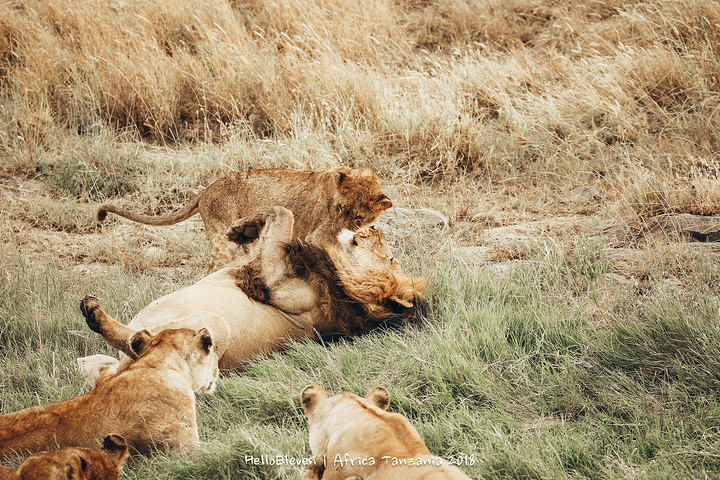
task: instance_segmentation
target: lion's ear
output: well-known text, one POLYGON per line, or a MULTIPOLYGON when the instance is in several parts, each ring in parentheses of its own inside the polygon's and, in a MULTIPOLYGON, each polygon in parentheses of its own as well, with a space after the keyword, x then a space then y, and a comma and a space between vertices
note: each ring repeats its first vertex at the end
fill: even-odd
POLYGON ((302 407, 306 415, 310 413, 327 399, 327 394, 322 389, 322 388, 316 385, 309 385, 302 390, 300 397, 302 407))
POLYGON ((321 456, 315 456, 310 459, 310 463, 306 465, 302 472, 301 476, 301 480, 322 480, 324 473, 326 469, 325 463, 325 459, 321 456))
POLYGON ((67 480, 81 480, 87 478, 85 471, 88 465, 86 460, 75 454, 72 454, 68 459, 65 466, 65 476, 67 480))
POLYGON ((335 175, 336 187, 339 193, 344 194, 349 192, 353 189, 354 183, 354 172, 352 168, 348 167, 341 167, 335 170, 335 175))
POLYGON ((392 207, 393 205, 392 201, 388 197, 383 194, 378 198, 370 202, 369 205, 370 210, 374 213, 380 213, 392 207))
POLYGON ((390 402, 390 398, 388 390, 383 387, 379 386, 376 387, 367 394, 365 398, 368 402, 374 405, 383 410, 387 410, 390 402))
POLYGON ((112 457, 119 470, 129 456, 129 448, 127 443, 122 436, 115 434, 110 434, 104 438, 103 443, 102 451, 106 453, 112 457))
POLYGON ((135 358, 143 353, 147 348, 153 338, 153 337, 147 329, 142 330, 138 331, 130 338, 130 345, 131 351, 135 353, 135 358))
POLYGON ((211 349, 213 345, 213 340, 211 335, 209 331, 205 326, 196 333, 196 338, 200 339, 198 340, 201 347, 206 353, 210 353, 211 349))
POLYGON ((405 308, 411 308, 415 305, 413 303, 400 297, 396 295, 389 296, 389 300, 396 303, 405 308))

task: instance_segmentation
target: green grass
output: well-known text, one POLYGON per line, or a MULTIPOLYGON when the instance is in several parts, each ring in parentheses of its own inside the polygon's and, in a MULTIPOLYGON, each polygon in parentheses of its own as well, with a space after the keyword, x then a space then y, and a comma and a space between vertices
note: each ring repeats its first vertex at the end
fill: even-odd
POLYGON ((449 232, 423 231, 390 241, 408 271, 433 277, 428 300, 414 321, 335 345, 300 344, 252 366, 246 373, 222 379, 216 395, 197 397, 203 449, 192 457, 174 454, 135 459, 125 469, 124 478, 298 478, 297 468, 245 465, 244 454, 308 456, 306 424, 296 397, 307 383, 319 383, 331 394, 347 389, 363 395, 375 385, 386 385, 392 396, 391 410, 408 416, 434 453, 475 460, 462 468, 473 478, 720 478, 718 424, 720 270, 717 255, 707 249, 656 242, 637 250, 638 261, 624 262, 588 239, 571 237, 494 252, 527 261, 505 273, 489 266, 471 268, 452 253, 457 245, 483 245, 485 228, 572 214, 619 221, 634 233, 653 228, 656 219, 672 213, 716 214, 720 209, 718 181, 720 141, 720 3, 710 0, 498 1, 199 1, 191 7, 178 0, 91 3, 66 0, 28 0, 0 5, 0 413, 72 397, 88 390, 74 367, 77 356, 111 352, 83 323, 76 303, 86 293, 95 293, 114 316, 125 322, 153 299, 202 277, 211 250, 198 227, 144 228, 111 216, 101 227, 95 220, 96 205, 107 201, 146 214, 168 213, 229 171, 255 168, 326 169, 344 165, 376 168, 396 206, 438 208, 451 219, 449 232), (600 197, 589 204, 567 205, 560 199, 578 186, 592 186, 600 197), (29 193, 14 183, 41 179, 43 192, 29 193))
MULTIPOLYGON (((472 478, 691 478, 720 476, 718 421, 720 417, 720 331, 717 327, 718 298, 703 281, 684 276, 685 290, 677 292, 661 287, 665 271, 652 271, 647 280, 654 288, 617 290, 614 305, 623 305, 623 319, 613 328, 593 322, 587 305, 594 304, 600 278, 608 269, 608 260, 601 250, 581 242, 569 248, 549 247, 502 276, 491 268, 461 268, 450 259, 440 260, 423 313, 405 325, 380 330, 355 340, 328 345, 296 342, 285 353, 254 363, 247 372, 223 378, 215 395, 198 395, 198 414, 203 448, 190 457, 175 453, 133 460, 125 469, 124 478, 190 479, 298 478, 297 467, 245 464, 245 455, 309 457, 306 423, 298 400, 299 391, 309 383, 319 383, 330 395, 346 389, 363 395, 376 385, 385 385, 391 392, 390 410, 407 415, 433 453, 466 461, 461 467, 472 478)), ((125 321, 160 293, 152 276, 122 269, 107 277, 57 276, 53 265, 29 267, 20 258, 0 261, 0 276, 13 279, 2 287, 0 346, 0 411, 4 413, 81 394, 87 389, 73 366, 75 357, 109 350, 98 337, 85 330, 76 301, 87 291, 98 293, 109 311, 125 321)), ((697 269, 706 259, 695 258, 697 269)))

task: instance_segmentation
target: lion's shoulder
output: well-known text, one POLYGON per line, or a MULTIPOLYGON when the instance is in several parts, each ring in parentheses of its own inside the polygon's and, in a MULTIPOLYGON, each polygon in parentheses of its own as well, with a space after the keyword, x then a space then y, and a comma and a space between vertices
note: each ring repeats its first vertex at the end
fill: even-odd
MULTIPOLYGON (((326 341, 359 334, 370 330, 372 326, 364 307, 360 302, 348 296, 343 287, 336 266, 327 251, 319 246, 296 239, 284 245, 284 259, 286 266, 284 274, 287 278, 300 278, 316 292, 319 306, 325 313, 324 320, 314 327, 326 341)), ((254 261, 237 269, 235 273, 236 284, 250 298, 265 303, 271 303, 273 292, 264 282, 261 274, 259 262, 254 261)))

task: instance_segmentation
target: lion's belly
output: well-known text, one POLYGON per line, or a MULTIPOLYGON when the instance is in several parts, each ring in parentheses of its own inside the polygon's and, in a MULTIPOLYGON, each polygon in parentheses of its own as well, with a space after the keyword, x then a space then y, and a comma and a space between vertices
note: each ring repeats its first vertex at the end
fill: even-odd
POLYGON ((150 328, 170 323, 167 328, 176 328, 187 323, 189 328, 198 328, 206 325, 215 336, 229 335, 229 338, 215 338, 216 346, 222 345, 223 351, 218 351, 220 369, 225 370, 236 370, 263 353, 282 350, 283 346, 287 341, 300 339, 313 334, 308 316, 288 316, 274 307, 250 299, 236 286, 233 278, 224 270, 220 270, 193 285, 164 296, 152 302, 135 316, 128 325, 133 329, 150 328), (218 326, 223 321, 228 325, 218 326))

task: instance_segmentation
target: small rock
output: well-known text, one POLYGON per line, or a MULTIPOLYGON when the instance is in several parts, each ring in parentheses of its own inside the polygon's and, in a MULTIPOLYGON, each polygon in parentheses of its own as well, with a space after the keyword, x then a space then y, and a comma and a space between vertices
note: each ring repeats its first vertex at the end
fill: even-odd
POLYGON ((502 245, 508 242, 529 241, 536 240, 540 238, 568 235, 574 235, 581 229, 582 223, 580 217, 559 217, 518 224, 501 227, 491 228, 483 232, 483 237, 487 243, 495 245, 502 245))
POLYGON ((80 274, 86 275, 90 273, 91 269, 85 265, 77 265, 73 267, 73 271, 77 273, 82 273, 80 274))
POLYGON ((634 235, 627 223, 615 221, 605 221, 600 227, 595 235, 590 236, 589 240, 594 243, 598 243, 606 247, 619 247, 631 244, 638 241, 637 235, 634 235))
POLYGON ((382 229, 385 233, 389 232, 397 236, 405 236, 415 233, 419 230, 436 229, 443 231, 449 228, 449 220, 447 216, 438 211, 426 208, 415 209, 411 209, 399 207, 394 207, 383 212, 376 221, 375 225, 382 229))
POLYGON ((85 275, 96 274, 103 275, 107 274, 108 270, 107 266, 102 264, 93 263, 91 264, 81 264, 73 266, 73 271, 80 274, 85 275))
POLYGON ((610 272, 606 273, 598 283, 598 289, 601 290, 614 291, 620 288, 633 288, 638 286, 638 282, 633 278, 627 278, 621 275, 614 273, 610 272))
POLYGON ((667 229, 671 229, 682 233, 697 241, 704 242, 720 242, 720 217, 714 217, 686 214, 679 214, 665 217, 664 222, 667 229))
POLYGON ((488 257, 492 250, 490 247, 482 246, 473 246, 463 247, 460 246, 453 248, 453 252, 461 261, 469 266, 475 266, 484 265, 488 262, 488 257))

